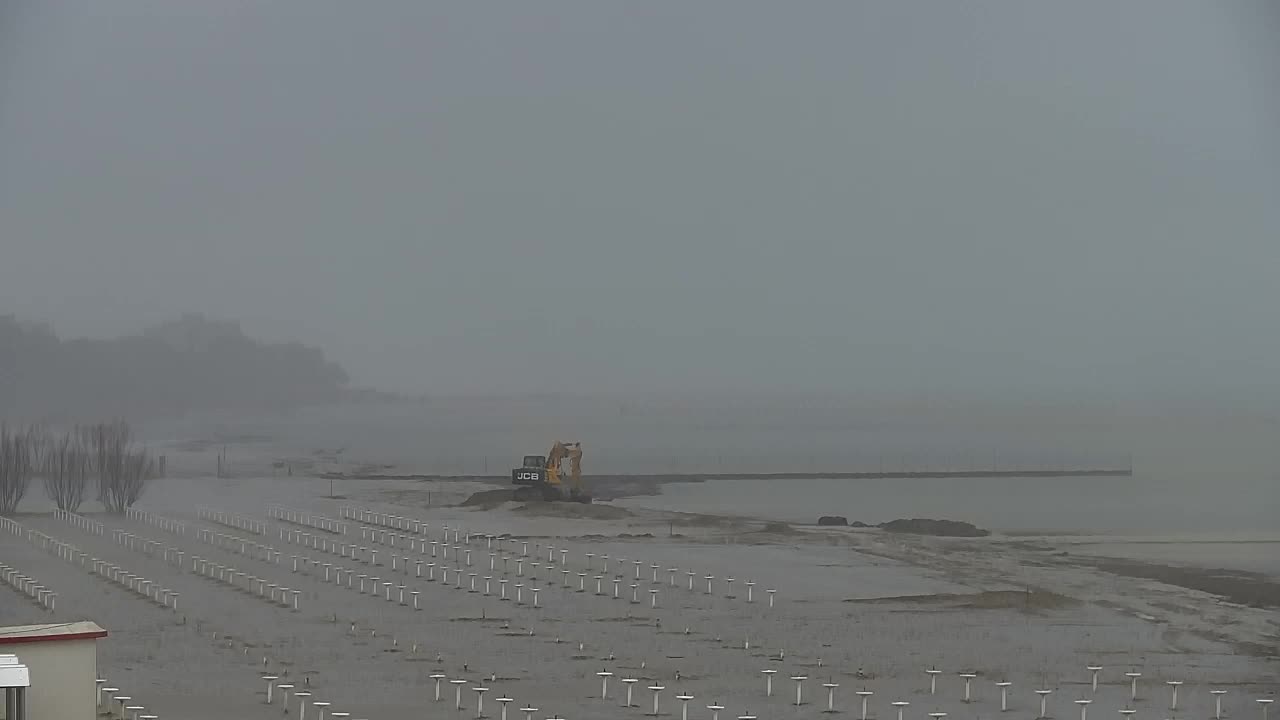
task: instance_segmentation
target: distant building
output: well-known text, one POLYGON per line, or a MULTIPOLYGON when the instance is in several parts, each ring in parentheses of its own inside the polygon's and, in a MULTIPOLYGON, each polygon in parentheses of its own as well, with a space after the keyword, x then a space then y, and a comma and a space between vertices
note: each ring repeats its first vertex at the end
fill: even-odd
POLYGON ((97 640, 107 636, 107 632, 93 622, 67 623, 0 627, 0 654, 13 654, 28 669, 30 686, 26 693, 26 718, 30 720, 56 719, 61 720, 92 720, 96 719, 97 640))

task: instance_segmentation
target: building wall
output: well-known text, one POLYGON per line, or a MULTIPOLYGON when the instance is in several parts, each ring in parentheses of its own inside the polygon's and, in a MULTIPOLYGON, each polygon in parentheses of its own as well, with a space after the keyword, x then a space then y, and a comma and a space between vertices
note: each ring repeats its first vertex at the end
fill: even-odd
POLYGON ((27 699, 28 717, 34 720, 96 720, 96 641, 92 639, 23 643, 3 646, 4 652, 14 654, 29 668, 31 685, 27 699))

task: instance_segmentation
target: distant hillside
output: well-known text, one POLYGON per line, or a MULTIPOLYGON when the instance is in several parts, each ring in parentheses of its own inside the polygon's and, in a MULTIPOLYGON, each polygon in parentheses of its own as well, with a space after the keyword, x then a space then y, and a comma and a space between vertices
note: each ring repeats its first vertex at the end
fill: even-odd
POLYGON ((197 314, 189 314, 132 336, 110 339, 60 339, 49 327, 22 322, 11 316, 0 316, 0 416, 55 419, 88 416, 155 417, 194 410, 283 408, 333 401, 346 396, 348 376, 341 367, 325 360, 321 350, 296 343, 265 343, 245 336, 237 323, 211 320, 197 314))

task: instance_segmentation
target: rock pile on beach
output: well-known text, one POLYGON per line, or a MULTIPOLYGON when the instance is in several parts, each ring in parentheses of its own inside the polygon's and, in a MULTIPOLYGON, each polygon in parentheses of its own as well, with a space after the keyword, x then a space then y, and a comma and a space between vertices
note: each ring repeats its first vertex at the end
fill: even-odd
POLYGON ((831 526, 861 528, 878 528, 889 532, 950 537, 985 537, 990 535, 989 531, 962 521, 916 518, 908 519, 898 519, 874 525, 858 521, 850 523, 845 516, 821 516, 818 520, 818 526, 831 526))

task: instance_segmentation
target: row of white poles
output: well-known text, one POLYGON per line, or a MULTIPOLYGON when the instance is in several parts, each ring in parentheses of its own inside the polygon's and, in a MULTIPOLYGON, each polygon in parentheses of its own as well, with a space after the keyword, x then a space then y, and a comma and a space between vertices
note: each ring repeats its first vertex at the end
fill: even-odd
POLYGON ((265 579, 230 566, 219 563, 197 556, 192 556, 190 569, 193 573, 236 589, 244 591, 265 601, 298 611, 300 607, 299 602, 301 591, 287 587, 281 584, 269 582, 265 579))
POLYGON ((130 507, 125 512, 129 519, 160 529, 175 536, 187 537, 187 525, 173 519, 144 510, 139 510, 130 507))
MULTIPOLYGON (((495 557, 503 557, 504 571, 509 558, 501 554, 504 541, 521 545, 521 558, 529 557, 529 541, 513 540, 509 535, 478 533, 444 526, 441 542, 365 527, 361 527, 362 538, 394 548, 398 540, 424 556, 430 543, 432 557, 436 556, 437 548, 442 547, 447 560, 451 531, 456 558, 461 544, 469 545, 480 538, 485 538, 492 571, 495 557)), ((613 597, 618 598, 617 586, 623 579, 628 561, 633 567, 634 575, 633 596, 647 573, 653 585, 664 584, 659 575, 665 575, 669 586, 675 588, 685 583, 676 583, 681 569, 633 559, 614 558, 615 568, 621 567, 623 572, 615 572, 610 580, 615 586, 613 597)), ((350 506, 343 506, 339 509, 342 517, 423 536, 429 526, 427 522, 350 506)), ((610 555, 600 554, 600 576, 594 576, 596 553, 584 553, 586 573, 579 573, 579 591, 584 591, 585 577, 592 576, 597 585, 597 595, 604 594, 599 591, 600 580, 610 575, 610 555)), ((544 548, 547 554, 546 567, 549 576, 557 563, 561 566, 558 570, 564 577, 564 585, 569 587, 568 548, 548 545, 544 548)), ((698 592, 705 581, 706 595, 714 595, 716 577, 686 570, 688 592, 698 592)), ((755 601, 755 581, 742 582, 748 604, 755 601)), ((734 599, 734 584, 738 579, 731 576, 723 578, 726 589, 724 597, 734 599)), ((777 590, 770 588, 765 591, 769 607, 775 607, 777 590)), ((543 546, 535 541, 534 556, 540 558, 543 546)), ((471 549, 465 549, 466 563, 471 565, 471 549)), ((523 563, 517 560, 517 575, 523 575, 523 563)), ((651 591, 652 605, 656 605, 657 594, 651 591)))
POLYGON ((178 607, 180 594, 140 575, 126 571, 121 567, 103 560, 93 559, 91 568, 91 572, 112 582, 144 598, 177 611, 178 607))
POLYGON ((195 532, 195 537, 205 543, 233 553, 276 564, 280 563, 282 553, 273 547, 253 540, 198 527, 195 532))
MULTIPOLYGON (((854 692, 860 699, 859 720, 869 720, 869 700, 876 692, 864 689, 854 692)), ((805 704, 803 688, 808 676, 800 674, 789 677, 796 683, 794 705, 798 707, 805 704)), ((821 685, 827 692, 826 712, 835 713, 835 690, 840 687, 839 683, 829 681, 821 685)), ((1049 718, 1047 701, 1052 689, 1034 690, 1039 699, 1039 719, 1049 718)), ((1000 691, 1000 712, 1009 711, 1008 690, 1012 683, 1005 681, 993 683, 1000 691)), ((1223 689, 1209 689, 1215 705, 1213 719, 1222 719, 1222 697, 1228 693, 1223 689)), ((596 673, 601 679, 601 699, 609 699, 609 680, 616 674, 606 669, 596 673)), ((634 677, 620 678, 626 689, 625 707, 636 707, 632 700, 633 685, 641 680, 634 677)), ((965 680, 963 698, 964 703, 972 702, 971 680, 977 677, 976 673, 958 673, 965 680)), ((653 694, 653 716, 659 715, 659 696, 666 688, 659 683, 647 687, 653 694)), ((765 697, 773 697, 773 676, 780 671, 774 669, 761 670, 766 679, 765 697)), ((696 698, 692 694, 684 693, 675 697, 682 701, 681 720, 688 720, 688 702, 696 698)), ((1172 689, 1170 711, 1177 711, 1177 688, 1184 684, 1180 681, 1165 681, 1172 689)), ((1259 698, 1255 701, 1261 708, 1262 720, 1267 720, 1268 707, 1274 702, 1274 698, 1259 698)), ((894 701, 889 704, 896 710, 898 720, 903 720, 904 711, 911 703, 907 701, 894 701)), ((1074 701, 1081 709, 1081 720, 1087 720, 1087 710, 1093 699, 1082 698, 1074 701)), ((937 694, 936 675, 942 671, 930 668, 930 695, 937 694)), ((1118 709, 1124 720, 1130 720, 1137 711, 1130 708, 1118 709)), ((715 720, 724 706, 716 703, 708 706, 715 720)), ((942 720, 948 714, 942 711, 928 714, 934 720, 942 720)), ((1131 678, 1142 675, 1137 671, 1125 674, 1131 678)), ((442 674, 431 678, 443 678, 442 674)), ((1093 691, 1098 690, 1095 681, 1093 691)), ((1132 699, 1136 699, 1136 690, 1132 699)))
POLYGON ((263 522, 242 516, 202 507, 197 509, 197 514, 200 519, 233 528, 259 535, 265 535, 268 527, 263 522))
MULTIPOLYGON (((511 574, 511 561, 515 563, 514 575, 518 578, 528 577, 531 584, 537 583, 539 570, 544 568, 547 587, 556 587, 556 574, 561 575, 559 587, 573 590, 572 574, 577 576, 577 592, 586 592, 586 578, 593 577, 596 596, 604 596, 603 582, 612 582, 612 599, 621 599, 620 586, 624 581, 622 574, 609 578, 602 574, 593 575, 568 569, 564 566, 568 550, 563 548, 558 567, 553 552, 549 553, 547 562, 535 561, 528 556, 526 542, 525 555, 519 556, 489 551, 489 571, 495 575, 485 575, 464 570, 473 566, 473 551, 460 545, 450 545, 444 542, 422 540, 418 546, 415 538, 386 532, 373 528, 361 527, 362 538, 391 547, 390 569, 394 572, 399 564, 403 573, 407 576, 410 563, 414 564, 416 577, 422 577, 422 566, 426 563, 428 580, 434 580, 436 569, 440 570, 447 585, 449 572, 455 572, 455 587, 461 587, 461 576, 465 573, 470 579, 468 590, 476 592, 476 578, 483 578, 485 595, 490 594, 490 582, 496 578, 497 561, 501 560, 503 577, 511 574), (407 539, 409 550, 425 554, 429 543, 431 551, 430 557, 439 557, 443 561, 438 563, 395 554, 397 542, 407 539), (453 569, 446 563, 453 549, 453 569), (526 575, 525 570, 526 559, 531 571, 526 575)), ((629 583, 632 604, 640 603, 641 582, 629 583)), ((647 588, 650 608, 656 608, 660 591, 655 588, 647 588)), ((501 599, 507 600, 506 586, 510 580, 498 578, 501 599)), ((515 584, 517 604, 521 603, 523 584, 515 584)), ((377 565, 377 550, 372 548, 372 563, 377 565)), ((538 587, 531 585, 536 605, 538 587)))
MULTIPOLYGON (((91 556, 72 545, 41 532, 30 529, 9 518, 0 518, 0 530, 21 537, 67 561, 85 566, 91 573, 112 582, 160 605, 177 610, 179 593, 163 587, 154 582, 114 564, 91 556)), ((96 682, 96 701, 98 708, 107 715, 125 720, 158 720, 158 715, 146 714, 144 706, 134 704, 131 696, 120 694, 120 689, 109 685, 106 679, 98 678, 96 682)), ((119 530, 113 530, 113 540, 127 549, 154 554, 154 548, 162 544, 119 530)), ((101 523, 70 512, 56 511, 54 516, 89 533, 103 535, 105 528, 101 523)), ((23 580, 30 580, 5 564, 0 563, 0 577, 20 587, 30 587, 37 598, 40 594, 37 587, 23 580)), ((170 529, 181 526, 161 517, 148 514, 148 517, 130 515, 134 519, 170 529)), ((278 600, 280 604, 297 608, 297 592, 283 587, 278 600)), ((207 573, 216 577, 219 566, 194 557, 200 563, 193 566, 193 572, 207 573)), ((56 595, 45 590, 45 601, 50 610, 54 609, 56 595)), ((177 548, 166 548, 166 560, 179 557, 177 548)), ((321 719, 327 703, 316 701, 310 704, 318 709, 321 719)), ((340 720, 349 717, 349 713, 332 713, 329 717, 340 720)), ((229 568, 223 568, 223 578, 228 577, 229 568)), ((300 709, 299 720, 303 720, 305 710, 300 709)))
MULTIPOLYGON (((360 573, 337 564, 324 562, 305 555, 290 555, 294 571, 314 575, 318 581, 322 570, 324 581, 404 606, 411 603, 405 598, 406 584, 387 581, 377 576, 360 573)), ((376 561, 376 552, 367 547, 337 542, 299 530, 281 530, 281 539, 290 544, 296 544, 369 565, 382 565, 376 561)), ((333 525, 336 521, 282 508, 273 508, 271 517, 295 524, 334 532, 346 532, 345 524, 333 525)), ((281 676, 267 674, 261 677, 267 684, 267 703, 272 703, 278 689, 287 706, 289 691, 293 691, 294 699, 298 697, 296 685, 275 683, 281 676)), ((477 717, 483 716, 483 696, 490 688, 478 686, 471 689, 477 693, 477 717)), ((455 708, 462 709, 461 686, 470 683, 466 680, 457 679, 449 681, 457 688, 455 708)), ((507 705, 513 698, 501 697, 496 699, 502 706, 502 720, 506 720, 507 705)), ((436 700, 440 701, 440 682, 447 677, 442 674, 431 675, 436 681, 436 700)), ((412 607, 420 611, 419 591, 411 591, 412 607)), ((407 577, 410 558, 404 557, 401 572, 407 577)), ((421 579, 421 560, 413 576, 421 579)), ((347 717, 346 713, 330 713, 331 718, 347 717)), ((455 588, 460 587, 460 575, 455 574, 455 588)), ((523 708, 527 712, 534 712, 538 708, 523 708)), ((442 579, 447 583, 447 575, 442 574, 442 579)), ((433 572, 428 579, 435 580, 433 572)))
MULTIPOLYGON (((308 690, 299 688, 293 683, 276 683, 281 677, 276 675, 264 674, 260 678, 267 683, 266 690, 266 704, 274 705, 276 697, 280 698, 285 714, 290 714, 290 693, 297 702, 298 712, 298 720, 306 720, 308 705, 317 709, 317 720, 326 720, 326 713, 333 704, 327 701, 315 700, 312 692, 308 690)), ((344 720, 350 717, 350 713, 337 711, 329 712, 327 717, 333 720, 344 720)))
POLYGON ((346 523, 331 518, 281 506, 270 506, 268 510, 268 516, 285 523, 312 528, 339 535, 345 535, 349 531, 346 523))
MULTIPOLYGON (((358 572, 345 566, 321 561, 306 555, 290 555, 292 571, 305 573, 315 576, 318 581, 322 572, 324 582, 372 596, 383 596, 387 602, 396 602, 403 606, 411 605, 416 610, 421 610, 420 591, 407 590, 408 585, 384 580, 381 576, 358 572)), ((315 544, 314 549, 339 555, 345 559, 372 564, 370 560, 361 560, 358 556, 360 548, 326 541, 323 545, 315 544)), ((301 544, 305 547, 313 547, 314 536, 300 531, 288 531, 282 535, 285 542, 301 544)))
POLYGON ((84 516, 69 511, 58 509, 53 510, 54 517, 70 524, 88 533, 102 536, 104 535, 105 527, 102 523, 84 516))
MULTIPOLYGON (((299 610, 299 592, 227 566, 193 555, 189 568, 190 572, 247 592, 271 603, 299 610)), ((118 544, 127 549, 153 556, 162 549, 165 562, 187 570, 185 551, 123 530, 112 529, 112 538, 118 544)), ((152 583, 144 578, 121 571, 109 563, 103 562, 101 567, 95 562, 95 571, 101 569, 115 581, 120 582, 130 589, 145 595, 149 593, 152 583)), ((176 610, 178 593, 162 588, 156 588, 155 599, 165 605, 171 604, 168 596, 172 595, 172 605, 176 610)), ((163 519, 152 515, 152 519, 163 519)))
POLYGON ((44 608, 52 612, 56 610, 56 593, 35 579, 0 561, 0 579, 18 591, 30 597, 44 608))
POLYGON ((118 694, 122 691, 118 688, 109 686, 107 680, 103 678, 96 678, 96 686, 97 707, 109 717, 113 716, 113 710, 118 711, 118 715, 121 720, 130 720, 128 713, 132 713, 132 720, 157 720, 159 716, 152 714, 145 714, 145 707, 134 703, 134 697, 118 694))
MULTIPOLYGON (((178 566, 201 576, 221 582, 286 608, 299 609, 298 598, 301 592, 281 585, 269 583, 265 580, 195 555, 191 556, 190 568, 184 562, 185 552, 174 548, 166 548, 166 560, 176 557, 178 566)), ((202 528, 194 528, 193 536, 200 541, 218 548, 279 565, 280 553, 273 548, 251 540, 202 528)), ((188 537, 188 527, 182 523, 167 517, 131 508, 127 511, 129 519, 148 524, 180 536, 188 537)), ((212 522, 252 532, 258 527, 258 534, 266 534, 266 523, 215 511, 204 511, 201 517, 212 522)), ((329 703, 317 701, 312 703, 322 720, 329 703)), ((116 688, 101 688, 98 706, 103 707, 101 692, 116 693, 116 688)), ((332 713, 329 717, 340 720, 349 717, 349 713, 332 713)), ((139 715, 135 720, 154 720, 156 716, 139 715)), ((299 707, 299 719, 305 718, 305 707, 299 707)), ((125 543, 137 550, 136 541, 125 543)), ((131 535, 122 531, 114 531, 126 536, 131 535)), ((106 680, 98 680, 100 688, 106 680)), ((111 699, 108 695, 108 711, 111 699)))
MULTIPOLYGON (((389 572, 399 572, 406 577, 410 576, 409 569, 411 562, 414 567, 413 577, 422 578, 424 563, 427 568, 426 580, 434 582, 439 569, 442 584, 449 585, 450 573, 453 573, 453 589, 464 589, 462 582, 464 574, 468 579, 467 590, 471 592, 481 592, 478 581, 483 580, 483 595, 491 595, 493 576, 464 571, 457 559, 463 551, 460 546, 455 546, 455 565, 452 569, 445 563, 428 562, 390 553, 389 572)), ((299 541, 305 546, 339 555, 372 566, 384 566, 378 560, 377 548, 336 543, 321 538, 322 542, 317 542, 315 537, 300 531, 289 531, 281 534, 287 543, 299 541)), ((300 562, 303 569, 324 567, 327 582, 331 565, 305 556, 291 556, 296 573, 300 562)), ((362 593, 366 577, 377 583, 379 578, 361 574, 353 575, 351 571, 337 566, 337 582, 341 583, 341 573, 347 573, 348 587, 352 587, 353 577, 359 579, 362 593)), ((540 592, 545 588, 536 586, 537 577, 531 577, 528 588, 533 607, 541 607, 540 592)), ((517 604, 525 604, 525 583, 515 583, 514 588, 514 599, 517 604)), ((507 593, 508 579, 498 578, 500 600, 511 600, 507 593)), ((651 607, 657 607, 657 592, 650 590, 651 607)), ((465 550, 467 566, 471 564, 471 550, 465 550)), ((519 576, 523 577, 522 560, 519 564, 519 576)), ((637 595, 633 586, 633 602, 638 602, 637 595)), ((600 578, 597 577, 597 594, 599 594, 600 578)), ((618 598, 618 590, 615 582, 614 596, 618 598)), ((552 580, 550 576, 551 569, 548 565, 548 580, 552 580)), ((418 609, 415 592, 415 609, 418 609)), ((446 546, 445 558, 449 557, 446 546)), ((400 585, 401 593, 405 586, 400 585)))
POLYGON ((166 564, 183 567, 185 552, 176 547, 123 530, 114 528, 111 530, 113 542, 126 549, 136 552, 140 552, 151 557, 155 557, 157 552, 161 552, 161 556, 166 564))
MULTIPOLYGON (((0 529, 27 540, 69 561, 86 565, 92 573, 166 607, 178 608, 179 593, 160 586, 154 582, 114 564, 88 555, 72 545, 35 530, 31 530, 8 518, 0 518, 0 529)), ((144 714, 145 708, 131 703, 133 697, 119 694, 120 688, 108 686, 106 679, 97 679, 97 705, 107 714, 126 720, 158 720, 158 716, 144 714)), ((233 585, 246 575, 231 568, 193 556, 192 571, 233 585)), ((112 530, 113 541, 130 550, 152 554, 154 547, 162 544, 119 530, 112 530)), ((283 587, 260 585, 257 592, 284 606, 298 610, 298 591, 283 587)), ((55 517, 95 534, 103 534, 102 524, 74 514, 59 511, 55 517)), ((0 576, 21 586, 30 586, 37 596, 40 591, 22 580, 16 572, 8 572, 7 566, 0 564, 0 576)), ((311 704, 322 718, 329 703, 314 700, 311 704)), ((55 595, 46 592, 45 600, 52 611, 55 595)), ((328 716, 340 720, 349 717, 349 713, 333 713, 328 716)), ((300 701, 311 694, 304 691, 294 695, 300 701)), ((299 706, 299 720, 305 719, 305 707, 299 706)), ((171 548, 173 554, 166 552, 166 559, 181 551, 171 548)), ((250 582, 244 588, 252 591, 250 582)), ((259 580, 248 575, 251 581, 259 580)))
MULTIPOLYGON (((428 543, 431 547, 431 557, 437 557, 437 550, 442 550, 444 559, 448 560, 450 548, 454 551, 455 571, 459 573, 460 558, 465 557, 465 565, 471 566, 471 551, 457 543, 471 544, 474 539, 485 538, 490 557, 490 570, 494 569, 495 558, 501 557, 505 573, 511 560, 515 560, 517 576, 524 576, 523 563, 529 556, 529 541, 513 540, 510 536, 465 532, 458 528, 442 527, 442 540, 434 541, 424 538, 430 525, 426 522, 398 515, 343 505, 340 510, 342 517, 365 524, 398 531, 388 532, 372 527, 361 527, 361 539, 395 548, 401 546, 425 555, 428 543), (504 541, 521 543, 520 557, 513 558, 501 552, 504 541)), ((547 545, 545 566, 549 575, 555 570, 557 549, 560 555, 558 571, 564 574, 564 584, 568 587, 568 571, 565 567, 567 549, 547 545)), ((658 563, 649 563, 646 574, 654 585, 660 584, 659 574, 666 575, 667 584, 675 588, 679 568, 662 568, 658 563)), ((695 571, 685 571, 688 591, 694 591, 698 580, 706 581, 706 594, 713 594, 715 577, 710 575, 700 576, 695 571)), ((1008 711, 1010 681, 995 682, 1000 692, 1001 711, 1008 711)), ((978 676, 974 673, 958 673, 964 681, 963 701, 970 702, 972 697, 971 682, 978 676)), ((1170 710, 1176 711, 1180 681, 1165 681, 1171 689, 1170 710)), ((840 684, 829 682, 822 684, 828 692, 828 710, 834 712, 835 692, 840 684)), ((802 704, 803 683, 810 678, 803 675, 790 676, 796 683, 796 704, 802 704)), ((1047 716, 1047 699, 1052 690, 1036 690, 1040 703, 1040 719, 1047 716)), ((1226 690, 1215 689, 1208 691, 1215 697, 1215 720, 1221 719, 1221 700, 1226 690)), ((868 702, 874 692, 865 689, 855 692, 861 699, 863 720, 866 716, 868 702)), ((1132 698, 1137 699, 1137 680, 1141 673, 1133 671, 1124 674, 1130 681, 1132 698)), ((632 560, 635 581, 642 580, 643 561, 632 560)), ((1082 699, 1074 701, 1081 709, 1081 720, 1086 720, 1087 707, 1093 700, 1082 699)), ((1272 699, 1263 697, 1257 701, 1261 707, 1263 720, 1267 720, 1267 712, 1272 699)), ((600 570, 608 575, 610 560, 609 554, 600 554, 600 570)), ((615 572, 612 582, 614 599, 619 596, 618 586, 624 574, 615 572)), ((766 670, 766 695, 772 695, 772 676, 778 670, 766 670)), ((754 600, 754 582, 745 581, 747 603, 754 600)), ((733 597, 734 577, 725 577, 726 597, 733 597)), ((586 569, 594 570, 595 553, 586 553, 586 569)), ((909 701, 898 701, 891 704, 898 710, 899 720, 909 701)), ((774 608, 776 589, 766 589, 769 605, 774 608)), ((1092 685, 1096 693, 1098 666, 1087 666, 1093 672, 1092 685)), ((930 670, 931 693, 935 692, 937 670, 930 670)), ((627 558, 613 558, 615 566, 627 567, 627 558)), ((596 594, 601 595, 601 575, 595 575, 596 594)), ((540 557, 543 549, 539 543, 534 543, 534 557, 540 557)), ((636 602, 637 583, 631 583, 632 602, 636 602)), ((530 561, 536 578, 539 561, 530 561)), ((1132 712, 1124 708, 1121 712, 1129 720, 1132 712)), ((622 680, 629 685, 639 680, 626 678, 622 680)), ((578 572, 580 587, 586 574, 578 572)), ((658 694, 663 688, 654 687, 656 704, 658 694)), ((485 577, 486 593, 490 578, 485 577)), ((718 708, 707 706, 718 714, 718 708)), ((603 677, 604 684, 607 689, 607 677, 603 677)))
POLYGON ((349 506, 340 506, 340 513, 342 517, 363 523, 404 530, 424 535, 428 523, 410 518, 349 506))
MULTIPOLYGON (((91 573, 104 578, 144 598, 165 606, 171 605, 176 611, 178 594, 140 575, 126 571, 122 568, 106 561, 91 556, 70 543, 66 543, 43 533, 29 529, 25 531, 28 540, 66 561, 87 568, 91 573)), ((92 534, 102 534, 101 524, 70 512, 59 511, 55 516, 92 534)))
POLYGON ((126 511, 126 516, 135 521, 154 526, 169 533, 186 537, 187 529, 183 523, 149 512, 130 507, 126 511))
MULTIPOLYGON (((411 536, 407 533, 422 534, 429 527, 427 523, 400 516, 345 506, 341 510, 343 517, 361 522, 404 531, 405 534, 390 533, 370 527, 361 527, 361 539, 397 548, 397 543, 425 554, 427 543, 431 545, 431 557, 437 557, 437 549, 443 550, 444 558, 448 560, 448 554, 451 547, 448 542, 450 531, 460 540, 467 543, 481 536, 473 533, 462 534, 460 529, 444 527, 444 541, 431 541, 411 536)), ((459 545, 453 545, 455 571, 459 586, 462 571, 460 566, 464 551, 466 566, 471 566, 471 550, 465 550, 459 545)), ((1007 711, 1009 692, 1012 683, 1001 681, 994 684, 1000 691, 1001 711, 1007 711)), ((964 702, 971 702, 971 681, 977 677, 976 673, 962 673, 958 674, 964 681, 964 702)), ((521 557, 515 558, 518 576, 523 576, 523 560, 528 557, 528 541, 521 541, 521 557)), ((834 711, 835 690, 839 687, 839 683, 829 682, 822 685, 828 692, 828 710, 834 711)), ((803 675, 790 676, 796 683, 797 704, 802 704, 803 685, 809 678, 803 675)), ((863 718, 865 720, 868 702, 874 691, 861 690, 854 693, 861 698, 863 718)), ((548 546, 546 567, 550 574, 556 563, 556 547, 548 546)), ((496 547, 501 549, 502 536, 484 535, 490 548, 496 547)), ((1167 681, 1172 689, 1171 710, 1176 710, 1178 681, 1167 681)), ((1132 682, 1132 695, 1136 699, 1137 679, 1142 673, 1134 671, 1125 674, 1132 682)), ((766 676, 766 695, 772 696, 772 676, 778 670, 765 670, 766 676)), ((1041 717, 1045 717, 1045 706, 1050 690, 1036 690, 1041 700, 1041 717)), ((403 571, 408 574, 408 562, 414 562, 418 567, 417 575, 421 577, 421 560, 413 560, 407 556, 402 558, 404 565, 403 571)), ((655 563, 649 565, 652 581, 657 584, 661 566, 655 563)), ((674 587, 678 568, 667 568, 668 582, 674 587)), ((928 670, 931 680, 931 694, 936 690, 936 675, 942 671, 928 670)), ((905 700, 892 703, 900 714, 910 703, 905 700)), ((1095 666, 1087 666, 1093 673, 1093 687, 1096 692, 1097 672, 1103 668, 1095 666)), ((693 591, 696 572, 687 572, 689 589, 693 591)), ((612 580, 614 586, 613 597, 618 598, 618 584, 623 576, 619 575, 612 580)), ((641 577, 642 561, 633 561, 637 580, 641 577)), ((713 576, 703 576, 703 580, 708 581, 707 594, 712 592, 713 576)), ((610 557, 601 554, 602 569, 607 570, 610 557)), ((1220 713, 1221 690, 1211 690, 1217 699, 1220 713)), ((567 549, 559 548, 561 565, 563 566, 567 549)), ((1091 701, 1078 700, 1083 713, 1091 701)), ((632 582, 632 602, 636 602, 636 584, 632 582)), ((535 542, 535 557, 540 557, 541 546, 535 542)), ((749 600, 754 583, 746 584, 749 600)), ((592 566, 593 553, 587 555, 588 568, 592 566)), ((506 581, 502 580, 502 596, 506 597, 506 581)), ((601 576, 596 576, 597 594, 601 594, 599 586, 601 576)), ((484 577, 486 595, 491 577, 484 577)), ((429 563, 429 574, 434 572, 435 563, 429 563)), ((510 558, 504 554, 504 571, 510 558)), ((626 560, 619 558, 614 561, 625 566, 626 560)), ((490 552, 491 566, 497 553, 490 552)), ((1262 706, 1265 714, 1268 703, 1263 699, 1262 706)), ((441 569, 447 574, 448 566, 441 563, 441 569)), ((732 584, 733 578, 725 578, 726 584, 732 584)), ((394 570, 396 554, 391 554, 394 570)), ((622 679, 628 684, 636 679, 622 679)), ((539 562, 531 562, 531 566, 539 566, 539 562)), ((570 572, 561 568, 559 572, 566 573, 570 572)), ((584 573, 577 573, 580 577, 580 583, 584 573)), ((772 601, 773 590, 768 593, 772 601)), ((565 585, 569 585, 566 574, 565 585)), ((474 578, 477 574, 468 573, 474 578)), ((474 591, 474 579, 471 586, 474 591)))
MULTIPOLYGON (((114 530, 124 541, 126 547, 136 550, 140 548, 149 554, 157 546, 165 547, 165 560, 176 557, 178 566, 200 576, 246 592, 270 603, 298 611, 300 607, 300 591, 227 565, 194 555, 190 556, 190 566, 185 563, 183 551, 119 530, 114 530)), ((280 553, 273 548, 254 541, 202 528, 196 528, 194 534, 195 539, 217 548, 278 564, 280 560, 280 553)), ((171 527, 180 527, 178 523, 158 515, 149 515, 151 522, 171 527)), ((206 511, 218 515, 226 515, 215 511, 206 511)))

